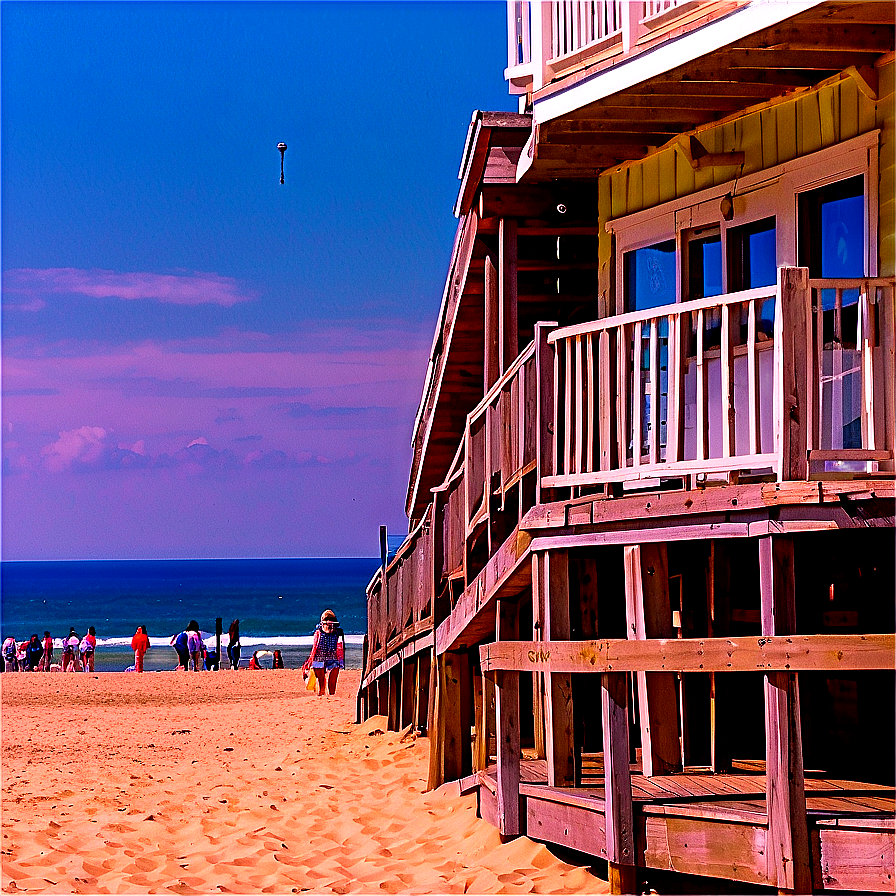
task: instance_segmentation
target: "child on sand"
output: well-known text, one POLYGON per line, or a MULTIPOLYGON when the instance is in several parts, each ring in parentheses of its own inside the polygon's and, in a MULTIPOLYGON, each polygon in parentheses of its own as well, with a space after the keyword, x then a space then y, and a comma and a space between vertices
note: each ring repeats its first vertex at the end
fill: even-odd
POLYGON ((150 645, 148 637, 147 630, 145 625, 140 625, 132 639, 131 646, 135 654, 135 671, 141 674, 144 670, 144 656, 150 645))
POLYGON ((344 669, 345 642, 343 630, 339 627, 335 612, 328 608, 322 615, 314 634, 314 639, 309 657, 303 665, 303 678, 307 678, 309 668, 313 669, 319 686, 318 696, 322 697, 326 690, 328 694, 335 695, 339 670, 344 669))

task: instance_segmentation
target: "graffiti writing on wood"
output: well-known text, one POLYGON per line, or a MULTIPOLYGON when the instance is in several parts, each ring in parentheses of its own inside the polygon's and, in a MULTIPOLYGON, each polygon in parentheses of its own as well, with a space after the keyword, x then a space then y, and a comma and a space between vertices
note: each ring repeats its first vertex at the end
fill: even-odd
POLYGON ((542 649, 534 650, 528 650, 528 657, 531 663, 542 662, 547 662, 550 658, 550 651, 542 649))

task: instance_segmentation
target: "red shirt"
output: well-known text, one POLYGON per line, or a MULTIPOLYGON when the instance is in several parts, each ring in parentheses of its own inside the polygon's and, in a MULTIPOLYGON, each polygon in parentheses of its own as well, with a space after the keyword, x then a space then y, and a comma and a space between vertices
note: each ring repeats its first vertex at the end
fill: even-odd
POLYGON ((132 648, 135 652, 145 653, 150 646, 148 636, 142 632, 138 632, 133 636, 131 644, 132 648))

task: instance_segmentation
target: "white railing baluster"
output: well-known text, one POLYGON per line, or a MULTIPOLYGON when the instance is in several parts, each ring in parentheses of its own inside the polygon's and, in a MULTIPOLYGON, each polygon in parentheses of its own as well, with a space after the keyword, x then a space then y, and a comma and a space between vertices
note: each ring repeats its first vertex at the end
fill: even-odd
POLYGON ((585 401, 583 371, 583 337, 578 335, 575 339, 575 380, 576 388, 574 392, 575 404, 575 437, 574 454, 575 472, 583 472, 583 461, 584 437, 583 424, 584 410, 583 405, 585 401))
POLYGON ((749 453, 758 454, 760 450, 760 417, 757 342, 757 321, 756 308, 760 300, 748 301, 747 367, 748 389, 748 399, 749 453))
POLYGON ((642 330, 643 324, 636 324, 632 329, 632 337, 634 349, 634 354, 632 360, 632 427, 633 431, 632 448, 632 456, 633 466, 637 467, 641 465, 643 441, 642 435, 643 415, 643 403, 642 366, 641 362, 642 354, 642 330))
POLYGON ((721 400, 721 417, 722 457, 730 457, 735 453, 734 402, 734 360, 731 328, 732 324, 731 306, 726 304, 721 307, 721 342, 720 346, 721 380, 720 396, 721 400))
POLYGON ((628 434, 630 378, 629 373, 629 350, 630 344, 629 327, 623 325, 616 328, 617 370, 617 396, 616 400, 617 422, 617 460, 619 467, 625 469, 628 465, 628 434))
POLYGON ((649 462, 656 465, 659 461, 659 421, 660 387, 658 337, 658 321, 655 317, 650 323, 649 348, 649 374, 650 398, 648 444, 649 448, 649 462))
POLYGON ((708 405, 708 386, 707 377, 708 371, 705 359, 704 346, 705 327, 704 312, 702 308, 697 312, 697 347, 696 370, 696 414, 697 436, 697 460, 705 460, 708 456, 708 421, 707 417, 708 405))
POLYGON ((599 388, 600 378, 599 372, 595 372, 593 334, 586 334, 585 381, 582 386, 587 390, 587 415, 586 420, 587 426, 585 471, 591 472, 595 469, 594 460, 594 445, 595 391, 599 388))

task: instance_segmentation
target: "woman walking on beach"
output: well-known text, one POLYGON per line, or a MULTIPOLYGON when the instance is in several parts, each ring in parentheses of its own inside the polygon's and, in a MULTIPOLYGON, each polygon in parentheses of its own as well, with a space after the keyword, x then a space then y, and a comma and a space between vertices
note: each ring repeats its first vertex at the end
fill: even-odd
POLYGON ((303 678, 307 678, 309 668, 313 670, 319 687, 318 696, 323 696, 326 690, 331 695, 335 694, 339 670, 344 669, 345 643, 344 633, 333 610, 327 608, 322 615, 314 634, 314 639, 309 657, 303 666, 303 678))
POLYGON ((228 634, 229 640, 227 648, 227 652, 230 662, 232 670, 236 670, 239 665, 241 649, 240 641, 239 618, 233 620, 229 628, 228 634))
POLYGON ((144 656, 150 645, 148 637, 147 630, 145 625, 140 625, 132 639, 131 646, 135 654, 135 671, 141 674, 144 670, 144 656))

